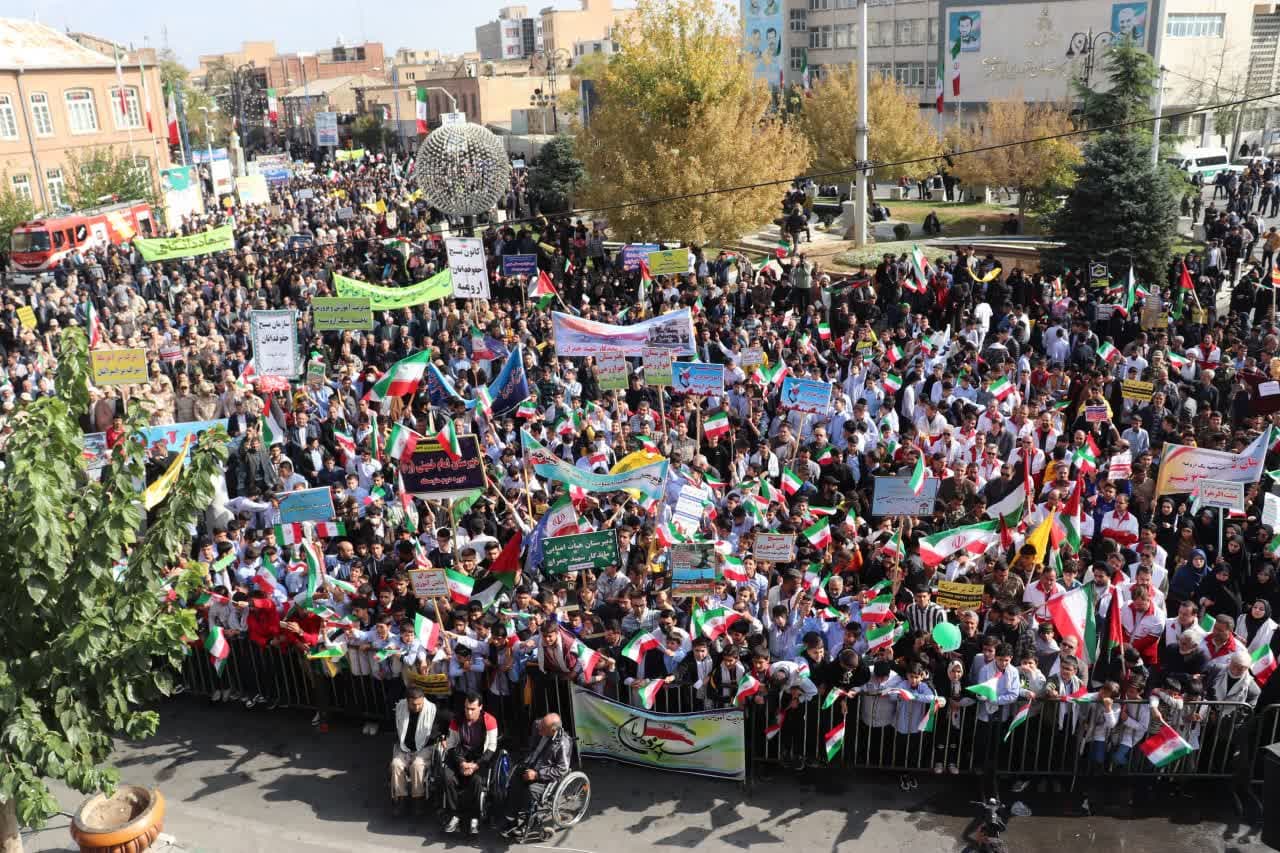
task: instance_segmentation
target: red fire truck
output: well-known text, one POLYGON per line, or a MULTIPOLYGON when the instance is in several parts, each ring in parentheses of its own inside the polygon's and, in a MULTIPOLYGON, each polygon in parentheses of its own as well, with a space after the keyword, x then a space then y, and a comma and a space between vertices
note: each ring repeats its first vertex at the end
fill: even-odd
POLYGON ((75 249, 86 250, 124 243, 136 236, 150 236, 157 231, 150 205, 143 201, 118 203, 19 224, 12 232, 10 258, 11 264, 10 282, 19 284, 28 283, 38 275, 53 268, 75 249))

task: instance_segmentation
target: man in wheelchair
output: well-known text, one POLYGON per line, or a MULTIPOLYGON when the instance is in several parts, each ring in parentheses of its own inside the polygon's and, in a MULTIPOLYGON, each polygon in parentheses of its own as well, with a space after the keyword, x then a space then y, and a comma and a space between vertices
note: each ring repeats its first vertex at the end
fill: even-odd
POLYGON ((428 701, 420 688, 410 687, 405 698, 397 703, 394 714, 396 739, 390 764, 393 812, 397 816, 404 814, 406 799, 412 795, 414 814, 422 814, 426 812, 427 780, 431 769, 434 746, 441 733, 436 727, 437 707, 428 701))
POLYGON ((521 816, 528 817, 548 788, 569 772, 572 747, 558 714, 549 713, 537 722, 537 736, 526 757, 513 768, 504 809, 504 824, 501 831, 505 837, 521 833, 523 829, 519 822, 521 816))
POLYGON ((497 749, 498 735, 496 718, 482 710, 482 698, 478 693, 469 692, 465 695, 461 719, 456 717, 450 722, 443 768, 445 825, 444 831, 449 834, 458 833, 463 818, 468 819, 468 834, 478 836, 482 790, 497 749))

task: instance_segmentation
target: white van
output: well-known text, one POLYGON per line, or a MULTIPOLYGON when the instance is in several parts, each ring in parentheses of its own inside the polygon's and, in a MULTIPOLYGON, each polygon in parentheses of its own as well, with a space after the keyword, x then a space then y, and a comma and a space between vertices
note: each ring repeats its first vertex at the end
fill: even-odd
POLYGON ((1215 148, 1193 148, 1183 152, 1169 161, 1190 178, 1197 174, 1201 175, 1204 182, 1209 184, 1221 172, 1229 171, 1244 172, 1244 167, 1231 164, 1227 149, 1220 147, 1215 148))

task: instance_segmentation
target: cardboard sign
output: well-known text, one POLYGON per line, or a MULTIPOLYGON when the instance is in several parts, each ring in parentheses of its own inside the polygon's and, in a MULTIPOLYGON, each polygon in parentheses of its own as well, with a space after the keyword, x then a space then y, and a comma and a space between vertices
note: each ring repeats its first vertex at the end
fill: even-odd
POLYGON ((937 603, 946 608, 967 609, 974 609, 980 607, 982 602, 983 585, 962 583, 947 581, 940 581, 936 599, 937 603))
POLYGON ((672 544, 669 553, 669 564, 671 571, 671 593, 673 597, 700 597, 713 594, 715 583, 719 575, 714 547, 711 543, 672 544))
POLYGON ((602 390, 626 390, 628 383, 629 366, 625 356, 620 352, 608 352, 600 355, 596 361, 598 387, 602 390))
POLYGON ((490 295, 487 267, 482 240, 478 238, 466 237, 450 237, 445 240, 448 257, 448 264, 453 284, 453 294, 456 298, 471 299, 488 299, 490 295))
POLYGON ((1096 423, 1108 420, 1107 407, 1103 405, 1085 406, 1085 418, 1088 423, 1096 423))
POLYGON ((436 596, 449 596, 446 576, 443 569, 416 569, 409 572, 412 589, 415 595, 428 598, 436 596))
POLYGON ((688 272, 689 264, 689 251, 686 247, 681 249, 662 250, 649 253, 647 260, 651 276, 684 274, 688 272))
POLYGON ((111 386, 143 383, 147 381, 147 365, 145 348, 110 350, 97 349, 90 352, 91 364, 91 375, 93 384, 100 386, 111 386))
POLYGON ((1132 457, 1130 452, 1127 451, 1113 455, 1108 464, 1108 478, 1112 480, 1128 480, 1132 475, 1132 457))
POLYGON ((913 492, 909 484, 910 477, 888 477, 876 476, 874 480, 872 515, 877 516, 927 516, 932 514, 940 481, 935 478, 926 478, 921 494, 917 495, 913 492))
POLYGON ((462 456, 456 461, 449 457, 433 437, 419 441, 412 456, 401 459, 399 465, 405 489, 409 494, 429 499, 461 498, 476 490, 487 488, 487 480, 479 443, 475 435, 467 434, 458 436, 462 456))
POLYGON ((170 363, 179 361, 183 356, 183 352, 181 346, 167 346, 159 348, 158 353, 161 360, 170 363))
POLYGON ((37 327, 37 319, 31 306, 20 306, 17 311, 17 315, 22 326, 25 330, 34 331, 37 327))
POLYGON ((1154 389, 1154 384, 1150 382, 1135 380, 1122 380, 1122 397, 1126 399, 1142 402, 1150 402, 1154 389))
POLYGON ((763 349, 757 346, 744 348, 741 352, 741 367, 748 368, 763 365, 764 361, 763 349))
POLYGON ((758 533, 755 538, 752 553, 756 559, 774 562, 789 562, 795 558, 795 534, 758 533))
POLYGON ((620 253, 622 262, 623 270, 627 272, 633 272, 639 269, 641 260, 647 260, 650 254, 661 249, 660 245, 643 243, 645 244, 628 244, 623 246, 620 253))
POLYGON ((290 379, 298 377, 297 310, 255 310, 250 313, 251 325, 251 336, 255 369, 259 376, 277 376, 290 379))
POLYGON ((314 297, 311 302, 311 312, 313 328, 316 332, 351 330, 367 331, 374 329, 374 323, 370 300, 366 298, 328 297, 314 297))
POLYGON ((1199 481, 1197 501, 1200 508, 1213 507, 1243 512, 1245 508, 1245 483, 1207 479, 1199 481))
POLYGON ((516 254, 514 255, 502 255, 501 260, 502 274, 509 277, 516 276, 536 277, 538 272, 536 254, 516 254))
POLYGON ((1280 524, 1280 496, 1269 493, 1264 494, 1264 501, 1261 522, 1264 525, 1270 526, 1274 532, 1280 524))
POLYGON ((724 365, 695 362, 673 362, 672 367, 672 386, 674 392, 689 394, 700 397, 719 396, 724 393, 724 365))
POLYGON ((645 381, 646 385, 658 387, 673 385, 673 357, 670 351, 659 349, 647 349, 642 354, 645 381))
POLYGON ((330 489, 326 487, 321 487, 279 494, 279 510, 281 523, 287 524, 311 521, 327 521, 335 517, 335 512, 330 489))
POLYGON ((829 410, 833 390, 832 383, 786 376, 781 387, 780 404, 783 409, 800 411, 809 414, 824 414, 829 410))
POLYGON ((547 538, 543 544, 543 571, 550 575, 589 570, 600 572, 610 565, 617 565, 619 561, 616 530, 610 528, 598 531, 547 538))

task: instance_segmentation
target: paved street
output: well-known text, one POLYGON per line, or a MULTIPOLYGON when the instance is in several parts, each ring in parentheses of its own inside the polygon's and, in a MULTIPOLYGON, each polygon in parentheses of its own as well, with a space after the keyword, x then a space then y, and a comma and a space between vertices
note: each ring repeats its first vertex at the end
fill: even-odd
MULTIPOLYGON (((336 725, 326 734, 315 733, 301 712, 260 713, 210 707, 192 698, 165 705, 159 737, 142 744, 121 747, 115 761, 126 781, 160 786, 168 800, 166 830, 189 853, 300 853, 507 848, 500 838, 487 833, 478 845, 441 836, 433 819, 393 820, 387 810, 385 769, 390 736, 363 737, 356 726, 336 725)), ((780 776, 748 793, 731 784, 591 762, 592 810, 584 824, 531 849, 618 853, 631 849, 716 851, 747 848, 763 851, 874 849, 885 853, 959 850, 958 838, 972 814, 967 801, 976 798, 971 780, 922 781, 919 789, 904 794, 890 776, 859 782, 828 774, 780 776)), ((1138 819, 1127 816, 1081 818, 1046 816, 1064 796, 1028 792, 1023 798, 1038 815, 1013 819, 1008 840, 1014 853, 1062 853, 1074 845, 1113 851, 1226 851, 1248 853, 1265 850, 1250 827, 1207 821, 1210 814, 1231 817, 1226 803, 1207 807, 1201 823, 1197 800, 1162 798, 1166 814, 1138 819)), ((27 837, 28 851, 72 850, 64 817, 44 831, 27 837)), ((79 803, 78 795, 59 790, 65 811, 79 803)))

